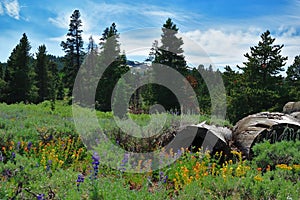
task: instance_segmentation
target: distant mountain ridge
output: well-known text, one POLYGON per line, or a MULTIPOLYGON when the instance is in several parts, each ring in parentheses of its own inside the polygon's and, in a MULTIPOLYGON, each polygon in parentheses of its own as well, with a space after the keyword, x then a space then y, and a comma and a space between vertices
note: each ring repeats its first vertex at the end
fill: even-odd
POLYGON ((143 74, 147 71, 150 70, 151 64, 152 63, 146 62, 141 62, 137 61, 127 60, 127 62, 126 63, 133 72, 133 73, 137 72, 138 73, 143 74))

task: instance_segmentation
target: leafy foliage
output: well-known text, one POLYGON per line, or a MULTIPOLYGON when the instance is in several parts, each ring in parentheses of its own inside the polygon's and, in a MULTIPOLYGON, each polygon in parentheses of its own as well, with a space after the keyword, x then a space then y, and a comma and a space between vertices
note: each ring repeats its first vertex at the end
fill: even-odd
POLYGON ((266 169, 269 164, 273 169, 274 169, 276 165, 281 164, 291 165, 294 164, 299 164, 300 162, 299 148, 300 140, 292 141, 287 141, 286 140, 272 144, 268 141, 254 145, 253 149, 254 153, 254 157, 253 162, 263 169, 266 169))

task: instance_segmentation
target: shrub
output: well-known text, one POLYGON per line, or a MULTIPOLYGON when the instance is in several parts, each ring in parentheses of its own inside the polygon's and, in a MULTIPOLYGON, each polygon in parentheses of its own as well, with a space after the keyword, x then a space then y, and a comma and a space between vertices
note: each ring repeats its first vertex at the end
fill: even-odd
POLYGON ((274 169, 276 165, 281 164, 291 165, 292 164, 296 164, 300 163, 300 140, 296 140, 295 142, 293 141, 283 141, 272 144, 268 141, 254 145, 253 150, 254 154, 253 163, 254 163, 259 167, 265 170, 269 164, 273 170, 274 169))

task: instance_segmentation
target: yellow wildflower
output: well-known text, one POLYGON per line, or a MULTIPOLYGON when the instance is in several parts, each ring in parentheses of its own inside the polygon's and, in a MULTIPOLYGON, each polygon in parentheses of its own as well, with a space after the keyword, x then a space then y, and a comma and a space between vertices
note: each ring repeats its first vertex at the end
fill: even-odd
POLYGON ((263 178, 259 175, 258 175, 254 177, 254 180, 259 181, 263 181, 263 178))

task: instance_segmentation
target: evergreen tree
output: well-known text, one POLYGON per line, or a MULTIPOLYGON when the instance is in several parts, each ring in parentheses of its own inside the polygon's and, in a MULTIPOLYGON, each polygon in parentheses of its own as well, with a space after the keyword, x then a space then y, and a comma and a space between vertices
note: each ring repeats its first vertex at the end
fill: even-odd
POLYGON ((47 76, 49 88, 47 88, 48 90, 48 98, 51 102, 51 110, 54 110, 55 108, 55 101, 57 97, 58 89, 59 85, 61 81, 59 77, 58 71, 57 64, 51 60, 49 60, 48 65, 48 78, 47 76))
POLYGON ((286 63, 287 57, 283 57, 280 53, 284 45, 274 45, 275 38, 272 38, 268 30, 261 35, 262 41, 259 41, 258 45, 250 48, 250 55, 248 52, 244 55, 248 61, 244 63, 245 67, 238 67, 243 71, 244 75, 247 79, 248 82, 258 86, 262 86, 264 88, 269 88, 276 83, 282 81, 275 76, 282 71, 284 71, 283 67, 286 63))
POLYGON ((64 58, 65 58, 65 62, 63 71, 64 73, 64 81, 65 85, 69 90, 69 95, 71 96, 74 83, 76 76, 82 62, 84 54, 83 49, 83 45, 82 34, 83 30, 81 30, 82 22, 80 18, 80 14, 79 10, 74 10, 73 14, 71 15, 70 20, 69 29, 67 35, 67 40, 61 42, 61 45, 66 54, 64 58))
POLYGON ((149 62, 153 62, 155 58, 156 53, 157 55, 158 46, 158 42, 159 41, 155 40, 152 45, 152 49, 151 47, 150 52, 148 58, 144 61, 149 62))
POLYGON ((300 99, 300 90, 299 92, 300 84, 300 55, 299 55, 294 58, 294 61, 292 65, 288 67, 287 72, 286 82, 289 89, 289 96, 290 96, 289 100, 292 101, 299 101, 300 99))
POLYGON ((98 51, 98 47, 93 38, 92 35, 89 37, 88 52, 89 54, 94 53, 92 54, 97 54, 98 51))
MULTIPOLYGON (((167 66, 175 70, 181 74, 181 75, 186 76, 188 71, 185 59, 183 55, 183 50, 182 48, 183 42, 182 38, 179 38, 175 35, 178 33, 178 29, 176 25, 172 21, 170 18, 168 18, 162 28, 161 42, 161 46, 156 49, 155 54, 155 58, 152 64, 159 65, 162 70, 166 66, 167 66)), ((181 110, 178 100, 175 94, 167 88, 163 86, 156 85, 154 90, 157 92, 154 95, 157 100, 157 103, 163 105, 166 110, 181 110)), ((163 78, 169 81, 174 85, 178 84, 180 80, 174 80, 171 74, 163 74, 163 75, 159 72, 154 70, 154 78, 163 78)), ((181 94, 185 93, 183 88, 179 88, 181 94)))
POLYGON ((210 72, 206 69, 205 69, 204 65, 200 64, 198 67, 198 69, 195 68, 189 72, 189 76, 188 74, 187 79, 188 80, 190 84, 193 88, 197 96, 198 101, 200 108, 200 113, 207 114, 211 113, 210 112, 211 106, 210 95, 206 84, 207 84, 204 80, 203 76, 210 76, 208 73, 210 72))
POLYGON ((0 62, 0 77, 2 80, 4 73, 3 74, 4 69, 4 64, 0 62))
POLYGON ((6 82, 4 80, 4 72, 6 68, 6 64, 0 62, 0 102, 3 102, 4 100, 5 95, 4 95, 6 84, 6 82))
POLYGON ((120 49, 120 45, 118 40, 119 38, 119 34, 116 28, 116 24, 112 23, 110 27, 105 29, 100 40, 100 55, 99 59, 100 67, 105 70, 98 84, 96 95, 97 109, 104 111, 111 111, 111 101, 113 90, 119 79, 119 78, 129 70, 129 68, 126 64, 126 58, 125 53, 121 54, 120 49))
POLYGON ((183 53, 184 52, 182 48, 183 42, 182 38, 179 38, 175 35, 177 34, 179 29, 177 27, 172 21, 169 17, 163 26, 162 30, 161 41, 162 45, 157 49, 154 61, 154 63, 162 64, 170 67, 176 70, 183 75, 186 75, 187 71, 187 67, 186 62, 184 58, 183 53))
MULTIPOLYGON (((154 84, 146 84, 139 88, 132 94, 130 106, 132 111, 135 113, 140 113, 141 111, 145 112, 149 112, 150 106, 155 104, 156 100, 155 93, 154 91, 157 86, 154 84)), ((148 82, 152 82, 154 79, 152 70, 146 70, 143 74, 137 73, 134 74, 133 78, 138 82, 146 77, 148 82)), ((157 53, 158 46, 158 42, 159 41, 155 40, 152 45, 148 58, 145 59, 145 62, 153 62, 157 53)))
POLYGON ((75 92, 73 96, 73 101, 75 101, 83 106, 88 106, 90 107, 94 105, 95 99, 92 94, 94 95, 97 84, 99 80, 99 74, 101 74, 100 68, 100 64, 98 61, 98 48, 92 36, 90 36, 87 50, 88 50, 84 60, 82 64, 81 65, 80 74, 78 74, 76 81, 80 84, 76 84, 75 92))
POLYGON ((46 46, 44 45, 42 45, 38 47, 38 52, 36 55, 36 62, 35 66, 36 80, 38 91, 38 102, 41 102, 47 99, 49 95, 49 87, 50 87, 52 83, 51 84, 49 80, 48 67, 49 61, 47 56, 46 53, 46 46))
POLYGON ((126 117, 127 109, 128 109, 127 106, 129 102, 125 102, 125 99, 129 99, 129 92, 128 94, 129 87, 124 79, 120 79, 120 81, 119 81, 114 94, 114 98, 112 100, 112 107, 114 111, 114 115, 119 117, 121 119, 126 117))
MULTIPOLYGON (((258 45, 250 48, 250 55, 248 52, 244 55, 248 61, 244 63, 244 67, 237 67, 242 70, 242 74, 235 76, 234 83, 234 87, 231 79, 227 78, 227 86, 231 87, 230 92, 231 95, 228 104, 228 113, 230 113, 230 119, 233 123, 249 114, 260 112, 265 110, 276 111, 280 111, 282 108, 287 98, 287 91, 284 87, 283 82, 283 77, 279 73, 283 71, 283 67, 287 58, 281 55, 281 50, 284 45, 274 45, 275 38, 272 38, 268 30, 261 35, 261 41, 259 41, 258 45), (229 82, 232 84, 229 86, 229 82)), ((228 69, 226 73, 234 75, 235 74, 228 69)))
POLYGON ((24 33, 21 39, 19 44, 14 48, 7 62, 7 67, 4 78, 7 83, 6 93, 6 97, 7 103, 26 102, 31 100, 30 95, 33 84, 30 75, 31 70, 30 67, 30 61, 31 57, 29 53, 31 47, 29 43, 28 39, 25 33, 24 33))

